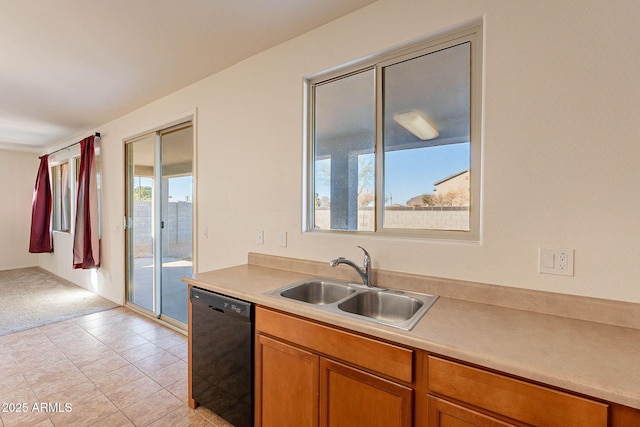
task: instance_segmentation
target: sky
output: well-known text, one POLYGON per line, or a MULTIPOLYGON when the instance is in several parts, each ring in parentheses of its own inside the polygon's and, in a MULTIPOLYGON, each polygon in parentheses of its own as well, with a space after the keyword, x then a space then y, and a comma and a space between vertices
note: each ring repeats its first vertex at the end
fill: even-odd
MULTIPOLYGON (((469 143, 442 145, 411 150, 400 150, 387 153, 385 157, 385 192, 386 204, 404 204, 413 197, 424 194, 432 194, 434 189, 434 183, 452 175, 469 169, 469 143)), ((329 196, 330 190, 328 179, 317 178, 315 191, 320 197, 329 196)), ((328 170, 327 160, 323 160, 326 166, 316 169, 316 175, 319 170, 328 170)))
POLYGON ((193 201, 193 193, 192 186, 193 178, 190 176, 183 176, 181 177, 174 177, 169 180, 169 194, 172 202, 183 201, 193 201))
MULTIPOLYGON (((184 201, 193 201, 193 195, 192 186, 193 178, 190 176, 182 176, 180 177, 173 177, 169 179, 169 194, 171 202, 184 201)), ((143 187, 153 187, 153 179, 146 177, 135 177, 134 187, 142 186, 143 187)))
POLYGON ((413 150, 401 150, 387 153, 385 157, 385 197, 388 198, 387 204, 404 204, 413 197, 424 194, 432 194, 434 189, 434 183, 459 172, 469 169, 469 143, 459 144, 443 145, 413 150))

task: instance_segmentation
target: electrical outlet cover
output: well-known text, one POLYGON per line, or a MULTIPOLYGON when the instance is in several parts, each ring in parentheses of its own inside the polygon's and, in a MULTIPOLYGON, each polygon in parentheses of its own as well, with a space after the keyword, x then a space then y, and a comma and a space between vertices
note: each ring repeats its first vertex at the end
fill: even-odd
POLYGON ((539 249, 538 269, 539 273, 569 276, 574 276, 574 249, 562 249, 540 248, 539 249))

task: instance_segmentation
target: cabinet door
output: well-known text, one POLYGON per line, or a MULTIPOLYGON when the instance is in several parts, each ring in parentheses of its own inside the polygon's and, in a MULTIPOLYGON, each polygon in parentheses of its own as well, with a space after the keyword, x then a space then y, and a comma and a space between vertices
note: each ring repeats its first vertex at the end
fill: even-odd
POLYGON ((430 356, 428 360, 428 377, 430 394, 444 396, 510 419, 530 425, 550 427, 606 427, 608 423, 608 405, 599 402, 499 374, 436 357, 430 356))
POLYGON ((320 425, 335 427, 341 426, 350 427, 408 427, 412 425, 412 390, 407 387, 337 362, 322 358, 320 362, 320 371, 321 375, 320 386, 320 425))
POLYGON ((513 424, 507 423, 477 412, 459 405, 432 396, 428 396, 428 414, 429 418, 428 427, 514 427, 513 424))
POLYGON ((319 400, 318 394, 319 386, 319 357, 311 353, 264 336, 258 335, 256 341, 256 416, 256 425, 265 427, 274 426, 279 427, 288 426, 295 427, 318 426, 319 400))

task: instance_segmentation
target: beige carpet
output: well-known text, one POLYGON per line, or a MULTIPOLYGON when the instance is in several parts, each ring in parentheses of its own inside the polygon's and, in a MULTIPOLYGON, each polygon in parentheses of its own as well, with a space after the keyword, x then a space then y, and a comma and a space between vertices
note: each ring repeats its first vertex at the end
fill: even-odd
POLYGON ((117 307, 118 305, 96 294, 71 283, 42 269, 33 268, 0 271, 0 336, 76 317, 117 307))

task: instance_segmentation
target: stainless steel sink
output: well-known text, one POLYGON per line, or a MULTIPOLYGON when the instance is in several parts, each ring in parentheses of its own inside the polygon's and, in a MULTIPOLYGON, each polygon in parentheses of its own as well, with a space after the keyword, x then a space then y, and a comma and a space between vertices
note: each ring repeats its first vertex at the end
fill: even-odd
POLYGON ((365 286, 332 279, 316 278, 296 283, 266 293, 272 296, 296 301, 305 304, 315 306, 319 309, 341 315, 374 322, 408 330, 412 329, 439 297, 428 294, 365 286))
POLYGON ((385 321, 394 322, 401 322, 410 319, 425 303, 411 296, 395 294, 383 291, 367 291, 346 300, 338 305, 338 308, 347 312, 385 321))
POLYGON ((328 281, 319 279, 301 283, 281 291, 280 295, 284 297, 312 304, 316 304, 320 305, 333 303, 342 299, 356 292, 357 291, 348 285, 328 281))

